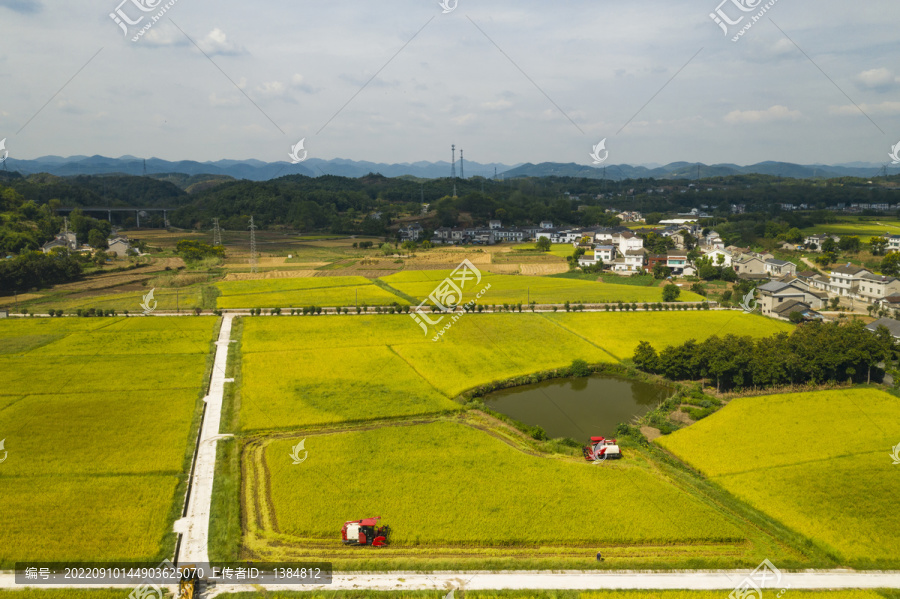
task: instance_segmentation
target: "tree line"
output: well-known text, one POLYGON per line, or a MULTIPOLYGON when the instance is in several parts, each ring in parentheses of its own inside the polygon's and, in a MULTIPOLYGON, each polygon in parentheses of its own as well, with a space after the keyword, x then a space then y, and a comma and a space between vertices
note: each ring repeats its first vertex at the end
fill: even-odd
POLYGON ((713 336, 702 342, 692 340, 657 351, 648 341, 641 341, 633 356, 633 362, 640 370, 678 381, 708 379, 720 391, 795 385, 851 381, 855 383, 870 382, 873 378, 880 379, 884 372, 875 365, 894 360, 897 347, 887 327, 880 327, 874 333, 865 328, 861 321, 854 321, 847 324, 811 322, 797 327, 792 332, 759 339, 729 334, 722 337, 713 336))

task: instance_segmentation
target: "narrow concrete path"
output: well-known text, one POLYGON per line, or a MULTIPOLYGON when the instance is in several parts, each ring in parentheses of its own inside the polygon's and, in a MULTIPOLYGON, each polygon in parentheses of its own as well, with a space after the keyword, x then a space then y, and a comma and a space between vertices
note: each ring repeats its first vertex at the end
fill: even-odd
POLYGON ((218 339, 208 394, 204 399, 206 407, 198 449, 196 454, 191 488, 186 516, 175 523, 174 530, 183 534, 177 558, 178 564, 199 563, 209 563, 208 551, 209 525, 216 459, 217 441, 227 436, 219 434, 225 384, 234 381, 226 378, 226 368, 230 343, 233 315, 225 314, 223 319, 218 339))
MULTIPOLYGON (((723 571, 638 572, 628 571, 594 572, 572 571, 550 572, 531 571, 515 572, 463 572, 426 574, 403 572, 376 574, 335 574, 332 585, 218 585, 212 594, 260 591, 315 590, 357 590, 361 589, 393 591, 430 590, 578 590, 651 589, 717 590, 726 591, 734 590, 749 574, 750 570, 723 571)), ((784 572, 778 582, 771 573, 763 586, 767 589, 863 589, 900 587, 900 572, 807 571, 803 572, 784 572)))
MULTIPOLYGON (((209 593, 209 597, 227 593, 268 591, 359 590, 405 591, 418 590, 591 590, 718 590, 727 592, 736 588, 751 572, 746 570, 654 572, 624 571, 592 572, 578 571, 539 571, 461 572, 425 574, 413 572, 359 573, 337 573, 331 585, 273 585, 219 584, 209 593)), ((818 589, 822 590, 900 588, 900 572, 831 570, 820 571, 783 572, 779 581, 770 573, 763 588, 771 590, 790 589, 818 589)), ((12 573, 3 571, 0 575, 0 589, 23 588, 15 585, 12 573)), ((86 585, 53 585, 57 588, 90 588, 120 586, 125 585, 86 585)))

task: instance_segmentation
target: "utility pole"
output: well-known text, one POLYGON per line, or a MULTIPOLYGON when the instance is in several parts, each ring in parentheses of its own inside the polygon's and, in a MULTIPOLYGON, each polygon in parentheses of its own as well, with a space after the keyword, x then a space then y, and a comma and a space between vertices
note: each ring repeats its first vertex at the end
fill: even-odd
POLYGON ((250 247, 251 254, 250 259, 251 273, 257 273, 258 269, 258 262, 256 242, 255 232, 256 228, 253 216, 251 216, 249 228, 250 230, 250 241, 251 249, 250 247))

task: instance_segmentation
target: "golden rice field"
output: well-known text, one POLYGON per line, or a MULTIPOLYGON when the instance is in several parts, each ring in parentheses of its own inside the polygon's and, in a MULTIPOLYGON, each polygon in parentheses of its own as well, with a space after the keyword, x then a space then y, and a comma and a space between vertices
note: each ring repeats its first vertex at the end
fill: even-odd
MULTIPOLYGON (((658 302, 662 302, 662 288, 613 284, 575 279, 502 275, 483 272, 481 281, 470 280, 464 290, 463 300, 473 299, 478 292, 490 283, 490 288, 477 303, 485 305, 494 305, 508 303, 528 304, 530 300, 540 304, 561 304, 567 301, 573 303, 658 302)), ((382 280, 398 290, 421 301, 426 299, 434 290, 437 284, 451 274, 450 270, 436 271, 406 271, 386 276, 382 280)), ((704 301, 704 297, 683 290, 679 298, 683 302, 704 301)))
POLYGON ((570 334, 557 330, 537 314, 470 315, 459 320, 439 344, 431 341, 408 315, 325 317, 287 317, 245 318, 242 345, 242 398, 241 421, 244 429, 290 428, 295 426, 403 416, 457 409, 461 407, 449 398, 474 385, 569 364, 578 355, 593 362, 612 361, 604 351, 570 334), (554 344, 541 343, 550 332, 556 336, 554 344))
MULTIPOLYGON (((449 399, 477 385, 569 365, 576 357, 594 363, 617 361, 606 348, 612 347, 620 359, 628 358, 640 340, 649 339, 657 343, 679 343, 690 338, 701 339, 721 329, 735 312, 671 312, 622 314, 593 313, 575 314, 469 314, 462 317, 435 343, 433 331, 427 337, 409 315, 244 318, 242 344, 242 394, 241 423, 244 430, 282 428, 438 412, 458 406, 449 399), (653 336, 643 336, 652 329, 657 331, 653 336)), ((734 322, 745 323, 741 331, 759 336, 783 330, 785 326, 771 319, 749 316, 734 322)))
POLYGON ((549 254, 560 257, 566 258, 574 254, 575 248, 571 243, 561 243, 551 244, 549 252, 539 252, 536 247, 536 243, 531 242, 513 245, 510 249, 514 252, 532 252, 540 254, 549 254))
POLYGON ((388 305, 396 302, 401 305, 409 305, 408 301, 373 284, 370 280, 360 276, 350 277, 325 277, 270 279, 247 281, 228 281, 215 284, 221 293, 217 300, 217 308, 297 308, 316 305, 324 307, 366 305, 388 305))
POLYGON ((571 333, 579 335, 600 346, 620 360, 630 360, 639 342, 648 341, 658 350, 666 346, 679 344, 690 339, 700 341, 714 335, 723 336, 729 334, 759 338, 782 332, 789 332, 795 328, 791 324, 757 315, 734 311, 689 311, 685 312, 639 312, 561 313, 547 314, 547 318, 571 333))
POLYGON ((215 324, 214 318, 118 318, 21 319, 0 321, 0 369, 6 377, 0 391, 0 429, 9 458, 2 464, 0 526, 0 566, 22 559, 61 560, 153 560, 171 550, 171 510, 191 447, 190 441, 215 324))
POLYGON ((343 522, 345 514, 377 514, 392 525, 394 546, 490 544, 501 540, 510 544, 576 543, 607 543, 733 541, 743 538, 740 530, 712 509, 649 471, 624 462, 607 468, 590 468, 579 462, 548 459, 528 455, 485 433, 458 422, 438 422, 429 424, 308 437, 306 444, 310 457, 302 468, 294 467, 289 456, 294 439, 273 440, 266 451, 266 463, 271 476, 271 497, 281 532, 303 538, 334 538, 336 522, 343 522), (603 504, 603 517, 598 517, 596 501, 585 501, 585 495, 617 498, 603 504), (378 481, 378 493, 369 493, 373 481, 378 481), (475 505, 481 517, 472 512, 475 505))
POLYGON ((897 516, 897 494, 900 489, 900 468, 892 464, 891 449, 900 439, 900 401, 893 395, 868 388, 742 398, 732 401, 726 408, 687 428, 656 441, 738 497, 818 543, 846 563, 860 567, 897 566, 900 553, 900 520, 897 516))

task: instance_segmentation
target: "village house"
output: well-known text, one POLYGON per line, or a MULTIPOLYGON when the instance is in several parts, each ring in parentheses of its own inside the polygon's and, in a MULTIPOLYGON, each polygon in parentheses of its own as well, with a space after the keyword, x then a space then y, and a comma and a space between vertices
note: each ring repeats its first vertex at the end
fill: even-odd
POLYGON ((900 321, 890 318, 881 318, 866 326, 867 329, 873 332, 877 331, 878 328, 882 326, 886 327, 889 331, 892 337, 896 339, 900 339, 900 321))
POLYGON ((405 226, 401 226, 399 230, 401 241, 418 241, 422 235, 424 230, 420 223, 412 223, 405 226))
POLYGON ((604 265, 608 265, 614 261, 616 256, 616 249, 612 246, 596 246, 593 251, 587 251, 584 255, 579 258, 578 262, 580 267, 589 266, 594 266, 602 261, 604 265))
POLYGON ((716 248, 705 252, 702 257, 710 259, 712 265, 717 266, 721 266, 726 268, 732 266, 732 255, 723 249, 716 248))
POLYGON ((804 242, 803 241, 805 247, 813 251, 822 252, 822 245, 826 239, 832 239, 836 242, 840 241, 840 237, 835 235, 820 234, 818 235, 812 235, 805 237, 804 242), (816 249, 812 249, 814 245, 816 249))
POLYGON ((863 275, 867 273, 872 274, 864 268, 847 263, 846 265, 833 268, 831 272, 827 286, 824 290, 833 294, 846 297, 854 296, 856 292, 863 275))
POLYGON ((780 260, 772 258, 764 261, 766 273, 775 278, 782 276, 795 274, 797 269, 796 265, 790 262, 780 260))
POLYGON ((737 259, 733 261, 732 266, 739 277, 754 279, 765 278, 767 273, 765 260, 757 255, 748 253, 742 255, 737 259))
POLYGON ((867 271, 859 277, 857 282, 856 293, 857 298, 867 302, 874 303, 891 295, 900 293, 900 279, 878 275, 867 271))
POLYGON ((74 232, 66 231, 56 235, 54 239, 44 244, 41 249, 45 254, 50 252, 55 248, 59 247, 67 249, 73 252, 78 250, 77 237, 74 232))
POLYGON ((827 294, 810 289, 801 282, 787 283, 776 281, 771 281, 756 288, 759 295, 758 301, 762 314, 768 316, 777 316, 785 302, 794 300, 804 303, 808 309, 818 309, 824 307, 827 303, 827 294))
POLYGON ((672 270, 673 274, 679 275, 683 274, 685 269, 688 265, 687 253, 682 251, 672 251, 667 253, 666 258, 666 266, 672 270))
POLYGON ((135 253, 128 239, 123 237, 117 237, 108 241, 108 251, 115 254, 117 257, 122 258, 135 253))
POLYGON ((900 235, 892 235, 886 237, 888 242, 886 247, 887 251, 893 252, 896 251, 900 251, 900 235))

